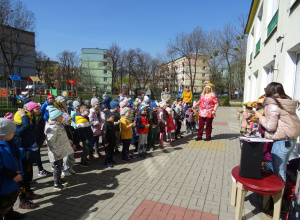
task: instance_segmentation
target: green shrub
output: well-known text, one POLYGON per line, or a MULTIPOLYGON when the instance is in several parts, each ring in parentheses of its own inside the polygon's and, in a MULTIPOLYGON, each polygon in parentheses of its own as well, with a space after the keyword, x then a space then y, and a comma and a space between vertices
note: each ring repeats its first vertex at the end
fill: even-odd
POLYGON ((224 101, 222 102, 221 106, 231 106, 229 101, 229 97, 226 97, 224 101))

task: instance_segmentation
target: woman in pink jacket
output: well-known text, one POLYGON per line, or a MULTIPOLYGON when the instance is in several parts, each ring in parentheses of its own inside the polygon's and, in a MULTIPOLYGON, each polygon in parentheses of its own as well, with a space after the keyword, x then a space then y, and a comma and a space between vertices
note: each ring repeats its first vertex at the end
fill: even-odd
POLYGON ((296 110, 298 103, 297 101, 293 100, 285 94, 282 84, 276 82, 272 82, 265 88, 264 111, 265 116, 261 115, 257 110, 255 114, 259 119, 260 124, 265 128, 265 138, 274 140, 273 147, 271 152, 272 162, 273 167, 270 168, 277 174, 280 175, 286 183, 286 167, 289 157, 295 146, 295 140, 300 134, 300 121, 296 113, 296 110))

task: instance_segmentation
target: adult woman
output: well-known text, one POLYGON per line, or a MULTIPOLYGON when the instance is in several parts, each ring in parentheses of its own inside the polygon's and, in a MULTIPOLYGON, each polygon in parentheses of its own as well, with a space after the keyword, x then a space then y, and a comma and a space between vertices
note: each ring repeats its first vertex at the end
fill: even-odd
POLYGON ((189 86, 186 86, 185 92, 184 90, 181 97, 182 98, 184 103, 186 103, 186 107, 183 108, 183 113, 186 114, 184 113, 188 110, 187 109, 191 107, 193 96, 192 92, 189 90, 189 86))
POLYGON ((293 100, 285 94, 282 84, 275 82, 271 82, 265 89, 264 108, 264 112, 265 116, 263 116, 258 112, 255 113, 256 117, 258 117, 260 123, 265 129, 265 138, 274 140, 273 147, 271 152, 272 162, 273 167, 270 168, 277 174, 281 176, 284 181, 286 181, 286 167, 289 157, 295 146, 295 140, 300 134, 300 120, 296 114, 296 110, 298 103, 297 101, 293 100))
POLYGON ((161 98, 162 102, 168 103, 167 104, 167 105, 171 104, 169 103, 170 99, 171 98, 170 93, 166 87, 163 92, 161 94, 161 98))
POLYGON ((203 130, 204 130, 204 126, 206 123, 206 136, 205 141, 211 141, 212 124, 216 111, 219 105, 216 95, 213 93, 213 89, 214 85, 208 81, 207 82, 206 80, 204 89, 201 95, 199 100, 194 107, 195 107, 200 104, 199 121, 199 127, 197 136, 196 141, 202 140, 203 130))

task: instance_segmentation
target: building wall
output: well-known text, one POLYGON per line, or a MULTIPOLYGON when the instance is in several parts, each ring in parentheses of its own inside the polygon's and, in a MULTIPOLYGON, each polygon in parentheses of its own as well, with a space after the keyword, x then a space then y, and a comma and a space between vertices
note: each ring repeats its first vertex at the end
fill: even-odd
POLYGON ((272 11, 278 0, 270 0, 268 1, 259 1, 255 14, 253 22, 250 27, 248 34, 247 51, 244 98, 244 102, 257 100, 260 95, 264 94, 264 89, 269 83, 273 81, 282 83, 287 94, 292 97, 299 100, 300 98, 300 66, 298 60, 298 68, 296 67, 297 57, 300 52, 300 37, 299 33, 300 15, 300 10, 299 1, 290 0, 279 1, 278 10, 278 22, 274 29, 270 28, 275 22, 272 23, 272 18, 276 20, 276 16, 272 16, 272 11), (260 44, 257 43, 260 38, 260 44), (283 37, 280 41, 279 37, 283 37), (298 70, 298 76, 296 73, 298 70))
MULTIPOLYGON (((14 63, 14 67, 12 73, 14 75, 19 75, 23 81, 20 85, 24 88, 27 84, 26 79, 30 76, 36 76, 35 50, 35 32, 29 32, 1 25, 0 24, 1 32, 0 36, 2 40, 3 38, 4 45, 6 49, 6 55, 12 60, 16 57, 14 63)), ((1 49, 0 50, 0 72, 1 76, 9 76, 9 71, 1 49)), ((3 81, 0 86, 5 86, 3 81)), ((19 83, 16 84, 19 85, 19 83)))
MULTIPOLYGON (((98 87, 98 91, 100 90, 108 92, 111 92, 112 84, 112 74, 110 68, 111 62, 106 57, 107 51, 109 51, 105 49, 91 48, 83 48, 82 51, 82 78, 83 86, 87 85, 92 86, 96 86, 98 87)), ((90 87, 86 89, 90 90, 90 87)))

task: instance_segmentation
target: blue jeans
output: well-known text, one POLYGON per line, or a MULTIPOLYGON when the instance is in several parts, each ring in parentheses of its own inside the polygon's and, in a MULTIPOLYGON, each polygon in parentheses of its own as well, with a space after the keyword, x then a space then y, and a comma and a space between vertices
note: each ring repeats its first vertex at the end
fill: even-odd
POLYGON ((274 141, 271 153, 273 167, 271 168, 273 171, 275 173, 281 176, 282 180, 286 182, 286 169, 287 163, 292 152, 295 147, 295 139, 288 139, 286 140, 274 141))

